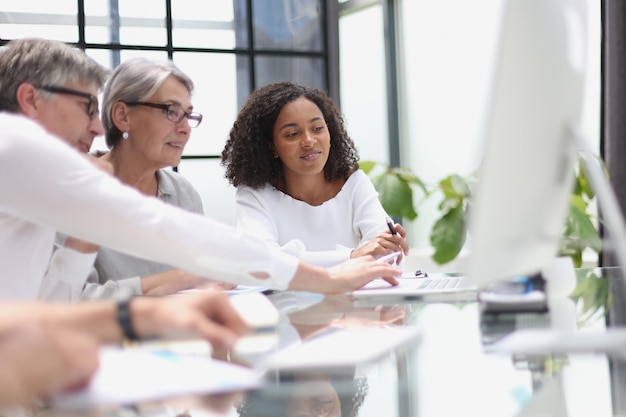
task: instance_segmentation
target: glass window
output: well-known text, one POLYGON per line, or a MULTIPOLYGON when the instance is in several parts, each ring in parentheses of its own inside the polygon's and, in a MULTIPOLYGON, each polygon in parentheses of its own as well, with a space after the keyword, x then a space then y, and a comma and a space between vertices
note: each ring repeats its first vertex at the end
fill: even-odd
MULTIPOLYGON (((7 15, 29 17, 27 16, 33 17, 37 15, 75 15, 77 11, 77 4, 76 0, 58 0, 45 2, 45 1, 40 2, 30 1, 0 0, 0 16, 7 15)), ((15 22, 19 24, 23 22, 15 22)))
POLYGON ((72 25, 68 26, 64 24, 55 25, 31 24, 25 25, 21 24, 17 25, 11 24, 6 24, 0 21, 2 28, 2 36, 10 39, 14 39, 26 37, 37 37, 71 43, 76 43, 78 40, 78 33, 75 26, 72 25))
POLYGON ((341 108, 347 123, 348 132, 358 148, 361 160, 372 160, 387 163, 389 158, 386 89, 385 60, 383 33, 383 7, 379 4, 374 6, 358 10, 341 17, 339 21, 340 62, 341 108), (365 26, 368 31, 362 31, 365 26), (353 35, 359 32, 359 36, 353 35))
POLYGON ((246 24, 247 18, 245 7, 237 7, 236 3, 219 0, 204 1, 203 7, 198 7, 197 0, 178 0, 172 3, 172 10, 173 42, 174 46, 208 48, 231 49, 238 47, 246 47, 248 43, 247 28, 246 24))
POLYGON ((260 49, 288 49, 304 51, 322 51, 323 40, 322 19, 323 12, 320 0, 253 0, 252 5, 254 28, 255 48, 260 49))
POLYGON ((110 10, 108 0, 93 0, 85 3, 85 14, 86 24, 85 31, 86 43, 117 43, 135 45, 165 46, 167 41, 165 1, 149 1, 149 7, 147 2, 131 0, 119 0, 118 11, 110 10))
MULTIPOLYGON (((39 36, 78 44, 92 57, 111 70, 130 57, 141 56, 161 60, 170 58, 193 79, 196 86, 192 99, 194 109, 204 115, 203 123, 195 130, 183 156, 192 160, 219 157, 238 111, 254 88, 275 81, 291 80, 327 90, 327 57, 325 49, 325 2, 317 0, 207 0, 200 2, 193 0, 57 0, 53 2, 16 2, 12 0, 0 0, 1 45, 12 39, 30 36, 39 36), (79 5, 85 10, 84 27, 80 27, 83 21, 78 19, 79 5), (168 15, 172 20, 168 27, 168 15), (78 37, 84 32, 84 39, 78 37)), ((107 150, 103 137, 95 139, 92 150, 107 150)))
POLYGON ((259 56, 255 59, 256 71, 256 86, 262 86, 271 82, 286 81, 293 81, 324 90, 326 89, 326 79, 324 61, 322 58, 317 58, 286 56, 259 56))
POLYGON ((214 53, 176 52, 173 56, 174 62, 194 80, 195 90, 192 100, 195 111, 202 113, 204 117, 201 125, 192 131, 191 139, 185 149, 185 155, 220 155, 231 127, 239 110, 238 101, 238 89, 243 88, 247 96, 249 90, 248 85, 238 85, 236 59, 234 54, 214 53))
POLYGON ((75 0, 61 0, 53 2, 20 2, 5 0, 0 0, 0 37, 4 39, 12 39, 26 37, 40 37, 67 42, 78 42, 77 15, 77 4, 75 0))
POLYGON ((139 56, 157 60, 167 60, 168 58, 167 52, 163 51, 135 50, 121 50, 123 51, 115 50, 93 49, 87 49, 86 54, 92 57, 98 62, 111 70, 118 65, 117 60, 121 60, 122 61, 130 58, 139 56))

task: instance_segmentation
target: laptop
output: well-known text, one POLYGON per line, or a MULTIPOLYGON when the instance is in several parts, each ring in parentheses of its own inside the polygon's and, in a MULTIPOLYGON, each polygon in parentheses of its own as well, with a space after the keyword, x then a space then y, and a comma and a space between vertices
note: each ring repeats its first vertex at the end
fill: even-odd
POLYGON ((398 279, 399 285, 394 287, 382 279, 375 279, 362 288, 348 294, 356 301, 367 304, 369 302, 412 300, 434 302, 440 301, 447 302, 476 301, 478 297, 478 289, 476 283, 470 278, 460 274, 448 273, 439 273, 425 274, 419 273, 405 273, 398 279))

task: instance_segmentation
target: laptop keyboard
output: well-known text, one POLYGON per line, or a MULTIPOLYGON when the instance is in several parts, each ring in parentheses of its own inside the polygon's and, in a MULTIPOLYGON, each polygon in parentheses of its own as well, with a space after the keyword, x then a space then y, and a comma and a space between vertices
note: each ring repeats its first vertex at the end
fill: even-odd
POLYGON ((453 288, 457 286, 460 280, 460 277, 444 277, 440 278, 426 278, 421 280, 420 283, 419 289, 444 289, 453 288))

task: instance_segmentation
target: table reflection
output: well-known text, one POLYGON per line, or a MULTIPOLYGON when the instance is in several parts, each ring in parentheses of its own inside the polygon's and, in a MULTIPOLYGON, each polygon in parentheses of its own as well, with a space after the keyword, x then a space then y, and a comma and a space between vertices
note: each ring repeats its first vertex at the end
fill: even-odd
POLYGON ((274 382, 259 390, 249 392, 244 395, 237 407, 237 411, 241 417, 356 417, 368 393, 368 383, 366 377, 355 377, 355 373, 342 370, 341 372, 325 373, 300 373, 281 375, 274 382))
MULTIPOLYGON (((250 391, 242 395, 236 407, 238 416, 243 417, 283 416, 288 417, 356 417, 370 390, 366 373, 368 367, 360 367, 359 373, 355 366, 342 366, 329 371, 294 370, 286 371, 268 371, 268 383, 258 390, 250 391)), ((335 332, 366 328, 394 327, 407 325, 412 305, 400 304, 369 306, 356 306, 348 296, 336 296, 321 298, 314 294, 291 292, 272 294, 270 298, 281 312, 281 323, 278 330, 278 343, 272 354, 282 350, 335 332)), ((241 357, 231 353, 230 359, 254 365, 262 362, 268 351, 260 355, 241 357)))

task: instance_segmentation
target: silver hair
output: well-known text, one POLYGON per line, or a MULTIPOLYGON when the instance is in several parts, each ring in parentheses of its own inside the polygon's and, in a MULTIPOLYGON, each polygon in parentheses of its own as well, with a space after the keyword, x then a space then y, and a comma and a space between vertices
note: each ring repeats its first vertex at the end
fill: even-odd
POLYGON ((170 60, 164 61, 153 60, 141 57, 127 59, 115 69, 104 89, 102 108, 102 120, 107 145, 111 150, 120 142, 122 133, 113 122, 111 116, 113 106, 117 101, 128 102, 143 101, 154 94, 168 77, 173 77, 184 85, 188 92, 192 94, 194 87, 193 81, 170 60))
POLYGON ((0 49, 0 111, 19 113, 20 109, 16 95, 18 87, 24 83, 30 83, 36 86, 45 85, 63 86, 71 82, 76 82, 87 85, 95 85, 98 90, 102 88, 110 71, 85 54, 82 50, 59 41, 50 40, 39 38, 23 38, 11 41, 0 49))

